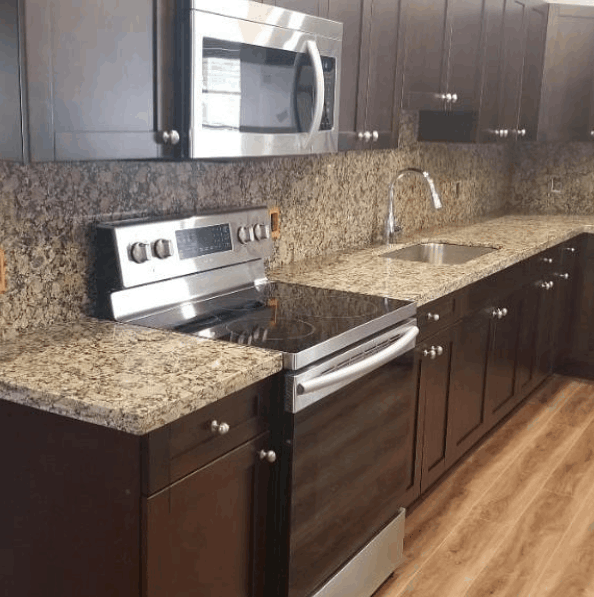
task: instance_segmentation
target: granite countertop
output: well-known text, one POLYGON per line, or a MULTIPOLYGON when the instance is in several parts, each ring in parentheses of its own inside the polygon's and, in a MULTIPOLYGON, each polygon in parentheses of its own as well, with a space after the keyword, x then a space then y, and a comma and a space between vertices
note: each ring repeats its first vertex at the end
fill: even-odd
MULTIPOLYGON (((35 330, 0 345, 0 398, 138 435, 145 434, 281 370, 283 357, 277 352, 111 322, 90 320, 35 330)), ((546 216, 507 216, 467 226, 444 229, 432 235, 410 237, 398 245, 374 247, 294 264, 268 272, 271 279, 314 286, 415 301, 422 305, 520 261, 583 232, 594 231, 594 217, 546 216), (381 253, 426 240, 494 247, 499 249, 461 265, 436 265, 381 258, 381 253)))
POLYGON ((145 434, 281 370, 282 358, 280 353, 189 336, 110 322, 91 320, 78 323, 59 325, 33 331, 0 346, 0 398, 137 435, 145 434))
POLYGON ((583 232, 594 231, 594 216, 505 216, 471 225, 443 229, 431 235, 416 235, 404 238, 402 243, 342 253, 327 257, 282 267, 269 272, 269 277, 275 280, 399 299, 412 300, 420 306, 492 274, 583 232), (382 258, 381 254, 416 243, 428 241, 491 247, 499 249, 460 265, 435 265, 417 262, 382 258))

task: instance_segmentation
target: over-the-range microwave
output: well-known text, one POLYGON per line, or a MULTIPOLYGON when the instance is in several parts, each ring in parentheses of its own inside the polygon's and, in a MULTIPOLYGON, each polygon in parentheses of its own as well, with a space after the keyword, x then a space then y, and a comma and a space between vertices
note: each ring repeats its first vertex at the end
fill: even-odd
POLYGON ((178 78, 178 93, 181 103, 176 111, 179 130, 183 131, 180 146, 182 158, 228 158, 326 153, 337 151, 342 37, 343 27, 341 23, 247 0, 188 0, 183 14, 178 14, 181 31, 178 78))

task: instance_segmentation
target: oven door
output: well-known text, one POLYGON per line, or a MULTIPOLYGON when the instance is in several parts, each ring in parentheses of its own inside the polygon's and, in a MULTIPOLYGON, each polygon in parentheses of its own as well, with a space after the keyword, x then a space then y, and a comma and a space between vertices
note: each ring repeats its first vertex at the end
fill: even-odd
MULTIPOLYGON (((398 338, 406 338, 398 356, 340 387, 327 387, 325 395, 294 414, 286 413, 282 455, 284 474, 284 492, 288 497, 283 515, 286 520, 283 544, 287 550, 283 558, 286 566, 278 593, 290 597, 341 597, 371 595, 395 568, 402 543, 402 532, 399 536, 400 547, 395 546, 394 535, 381 541, 378 548, 366 549, 396 520, 416 481, 414 472, 419 448, 416 434, 418 409, 412 347, 418 328, 407 325, 398 338), (387 562, 381 567, 379 561, 387 562)), ((295 379, 289 379, 287 386, 293 385, 295 379)), ((386 349, 380 345, 377 354, 386 349)))
MULTIPOLYGON (((299 15, 299 22, 310 17, 274 8, 285 25, 283 27, 195 10, 190 11, 191 48, 189 98, 188 102, 189 116, 188 158, 258 156, 332 152, 337 151, 340 59, 341 41, 290 28, 291 20, 282 16, 299 15)), ((271 11, 270 7, 259 6, 258 10, 271 11)))

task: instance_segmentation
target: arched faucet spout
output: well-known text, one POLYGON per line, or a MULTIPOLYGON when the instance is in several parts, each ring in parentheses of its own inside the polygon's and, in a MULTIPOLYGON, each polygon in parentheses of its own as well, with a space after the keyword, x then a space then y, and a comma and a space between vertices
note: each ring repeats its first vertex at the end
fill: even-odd
POLYGON ((442 209, 442 203, 433 180, 427 171, 415 168, 406 168, 397 172, 395 177, 389 188, 388 212, 386 218, 384 227, 385 243, 388 245, 392 243, 400 232, 402 232, 402 227, 396 223, 394 215, 394 191, 396 183, 401 179, 408 174, 420 176, 427 184, 430 191, 432 204, 435 210, 442 209))

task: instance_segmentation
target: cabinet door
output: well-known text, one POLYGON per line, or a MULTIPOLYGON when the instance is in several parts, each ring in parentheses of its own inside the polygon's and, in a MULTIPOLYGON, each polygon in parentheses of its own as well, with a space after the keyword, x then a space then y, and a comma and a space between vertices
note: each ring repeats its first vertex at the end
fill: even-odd
MULTIPOLYGON (((75 11, 67 0, 44 1, 27 6, 27 45, 31 104, 31 158, 38 161, 53 160, 132 158, 148 158, 163 157, 163 145, 157 131, 165 119, 158 96, 163 93, 173 95, 170 74, 173 57, 168 48, 172 43, 173 32, 168 26, 173 23, 174 2, 137 0, 132 6, 115 0, 103 0, 75 11)), ((171 109, 170 101, 162 109, 171 109)))
POLYGON ((499 106, 498 129, 507 132, 501 138, 509 140, 513 138, 514 131, 518 129, 519 113, 527 27, 527 5, 525 1, 511 0, 506 3, 503 26, 501 75, 499 91, 499 106))
POLYGON ((487 428, 492 427, 517 404, 519 394, 516 393, 516 370, 520 332, 520 328, 523 316, 523 303, 524 289, 522 288, 516 292, 497 301, 491 313, 490 337, 485 382, 485 397, 487 428))
POLYGON ((579 251, 580 243, 578 238, 565 243, 559 248, 560 262, 555 268, 554 277, 558 284, 557 299, 557 305, 555 309, 555 320, 553 362, 553 370, 555 370, 565 362, 571 349, 571 337, 570 332, 577 312, 575 308, 577 303, 576 288, 576 272, 579 259, 579 251))
POLYGON ((591 96, 594 74, 594 7, 578 6, 551 6, 550 10, 542 92, 542 106, 539 124, 539 138, 545 141, 583 141, 590 140, 591 120, 591 96))
POLYGON ((421 492, 425 491, 431 484, 445 472, 448 428, 448 409, 450 378, 450 363, 452 351, 452 327, 430 337, 418 346, 416 350, 419 368, 419 402, 424 405, 424 417, 422 445, 421 486, 421 492))
POLYGON ((362 145, 357 133, 357 102, 359 94, 359 86, 365 84, 360 80, 362 48, 362 31, 364 14, 368 8, 369 0, 329 0, 328 7, 328 18, 343 23, 342 63, 340 89, 339 136, 339 150, 359 149, 362 145))
POLYGON ((400 1, 396 0, 367 0, 364 11, 361 56, 356 119, 356 128, 358 136, 363 135, 363 146, 380 149, 395 148, 398 142, 398 129, 400 110, 400 89, 401 77, 398 76, 399 62, 400 1))
POLYGON ((483 30, 485 3, 481 0, 404 0, 405 35, 404 84, 403 107, 409 109, 439 110, 453 108, 478 109, 480 97, 480 60, 484 41, 483 30), (458 100, 454 103, 446 102, 442 95, 455 93, 458 100))
POLYGON ((259 460, 259 450, 268 450, 268 433, 249 442, 144 501, 144 518, 143 597, 169 597, 173 595, 199 595, 203 597, 258 597, 262 596, 265 548, 268 483, 271 465, 265 460, 259 460))
POLYGON ((548 16, 548 5, 538 1, 535 5, 529 5, 527 9, 527 27, 523 70, 518 121, 518 127, 514 132, 513 138, 518 141, 537 141, 538 125, 543 76, 548 16))
POLYGON ((484 393, 484 387, 488 348, 490 319, 488 310, 481 309, 464 317, 456 329, 452 358, 450 388, 450 397, 448 409, 447 462, 448 468, 458 460, 486 432, 484 393))
POLYGON ((20 161, 24 160, 23 144, 21 102, 19 35, 18 0, 9 0, 2 3, 0 7, 0 159, 20 161))

